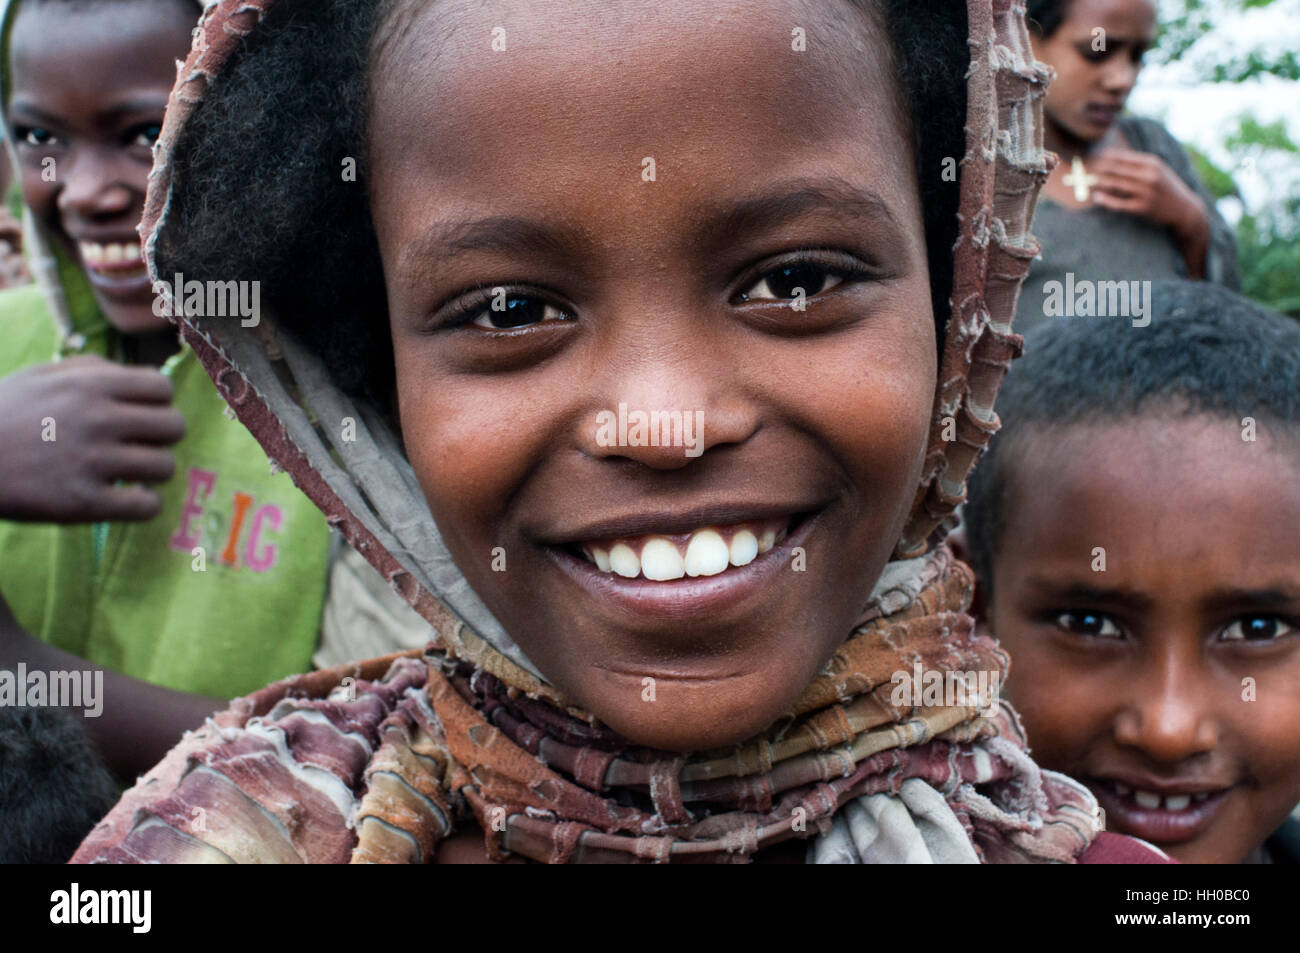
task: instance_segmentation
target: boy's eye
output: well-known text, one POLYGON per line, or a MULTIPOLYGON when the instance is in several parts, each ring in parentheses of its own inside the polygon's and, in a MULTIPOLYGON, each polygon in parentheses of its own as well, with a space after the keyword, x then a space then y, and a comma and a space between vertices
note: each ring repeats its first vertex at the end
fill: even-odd
POLYGON ((813 261, 798 261, 779 266, 764 273, 760 279, 738 296, 740 302, 764 300, 796 300, 802 290, 803 298, 810 298, 843 284, 849 278, 859 276, 858 270, 843 266, 834 266, 813 261))
POLYGON ((151 149, 159 137, 161 132, 161 123, 153 123, 138 127, 132 131, 133 134, 131 144, 145 147, 151 149))
POLYGON ((1104 638, 1122 638, 1123 634, 1119 628, 1108 616, 1088 611, 1066 611, 1058 614, 1054 621, 1059 628, 1073 634, 1104 638))
POLYGON ((570 320, 570 316, 556 306, 547 303, 538 298, 524 295, 495 294, 486 302, 468 307, 453 323, 469 323, 488 330, 513 330, 538 324, 547 321, 570 320))
POLYGON ((1221 633, 1220 640, 1225 641, 1271 641, 1296 632, 1300 630, 1275 616, 1258 615, 1244 617, 1233 622, 1221 633))

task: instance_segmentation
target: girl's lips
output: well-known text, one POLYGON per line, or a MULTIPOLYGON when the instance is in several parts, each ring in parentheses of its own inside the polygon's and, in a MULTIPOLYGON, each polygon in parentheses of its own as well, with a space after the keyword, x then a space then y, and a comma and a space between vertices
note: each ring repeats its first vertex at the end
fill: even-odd
POLYGON ((1119 107, 1090 104, 1085 106, 1084 113, 1087 119, 1095 125, 1100 126, 1109 126, 1115 121, 1121 111, 1119 107))
POLYGON ((1209 794, 1200 800, 1190 799, 1186 807, 1175 810, 1167 808, 1167 798, 1163 799, 1159 807, 1143 807, 1136 802, 1136 791, 1118 785, 1109 779, 1088 779, 1088 787, 1093 791, 1106 814, 1108 827, 1157 844, 1173 844, 1190 840, 1204 833, 1214 821, 1232 788, 1222 789, 1209 794))
POLYGON ((77 261, 93 287, 107 298, 125 303, 142 304, 152 300, 152 285, 137 242, 126 241, 101 243, 80 241, 75 242, 77 261))
POLYGON ((545 551, 568 577, 574 581, 591 597, 641 621, 647 618, 676 621, 724 612, 742 605, 770 587, 782 572, 792 572, 793 550, 804 545, 819 523, 823 510, 796 521, 785 538, 744 566, 732 566, 717 575, 686 577, 669 581, 654 581, 642 577, 630 578, 602 571, 596 565, 562 547, 546 546, 545 551))

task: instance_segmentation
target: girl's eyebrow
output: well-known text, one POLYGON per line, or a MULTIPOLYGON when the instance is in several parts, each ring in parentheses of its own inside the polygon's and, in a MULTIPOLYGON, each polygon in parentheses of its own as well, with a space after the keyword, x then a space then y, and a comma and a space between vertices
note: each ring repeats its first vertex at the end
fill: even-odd
MULTIPOLYGON (((712 204, 694 217, 698 224, 695 240, 701 249, 711 249, 735 240, 737 236, 774 226, 815 213, 844 222, 871 222, 891 239, 902 234, 897 219, 884 197, 868 188, 855 186, 840 177, 792 179, 775 184, 762 193, 726 203, 712 204)), ((433 223, 404 247, 398 260, 399 273, 422 272, 433 262, 441 266, 464 254, 481 251, 516 253, 527 251, 557 259, 572 255, 585 239, 581 230, 566 224, 550 225, 521 216, 501 215, 466 221, 433 223)))
MULTIPOLYGON (((117 102, 95 114, 95 121, 111 123, 125 117, 132 117, 143 113, 162 112, 167 104, 167 96, 140 96, 117 102)), ((61 125, 61 120, 20 97, 16 97, 10 103, 9 110, 10 114, 20 114, 25 120, 55 126, 61 125)))
POLYGON ((707 215, 699 236, 705 245, 715 245, 743 233, 771 227, 815 212, 826 213, 839 220, 868 220, 895 232, 900 231, 898 222, 889 205, 881 195, 869 188, 855 186, 842 178, 829 177, 817 179, 795 179, 777 183, 762 193, 716 208, 707 215))

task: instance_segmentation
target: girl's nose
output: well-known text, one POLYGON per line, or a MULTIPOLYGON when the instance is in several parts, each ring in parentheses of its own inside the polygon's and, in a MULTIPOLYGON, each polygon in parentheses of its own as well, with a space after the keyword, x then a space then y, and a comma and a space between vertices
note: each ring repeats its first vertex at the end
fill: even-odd
POLYGON ((596 458, 626 458, 656 469, 681 469, 715 448, 743 443, 759 429, 759 408, 743 386, 733 386, 723 368, 715 366, 706 344, 688 344, 645 353, 644 357, 621 362, 606 373, 589 419, 581 423, 580 443, 584 450, 596 458))
POLYGON ((1142 67, 1141 62, 1135 62, 1126 55, 1117 55, 1110 58, 1106 65, 1106 70, 1103 76, 1103 85, 1107 92, 1116 95, 1127 97, 1134 87, 1142 67))
POLYGON ((104 150, 86 148, 65 159, 56 170, 56 181, 62 183, 56 201, 61 214, 89 220, 108 218, 129 214, 139 217, 144 195, 131 183, 125 165, 104 150))

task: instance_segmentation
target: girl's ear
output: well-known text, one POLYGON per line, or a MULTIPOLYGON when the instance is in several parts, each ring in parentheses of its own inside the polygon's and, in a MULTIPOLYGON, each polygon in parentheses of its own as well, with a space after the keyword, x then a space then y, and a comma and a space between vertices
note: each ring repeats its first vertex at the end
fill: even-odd
MULTIPOLYGON (((969 553, 964 522, 947 535, 947 542, 956 558, 970 566, 969 553)), ((976 577, 971 606, 969 612, 976 622, 980 624, 987 624, 987 610, 983 587, 980 580, 976 577)))

